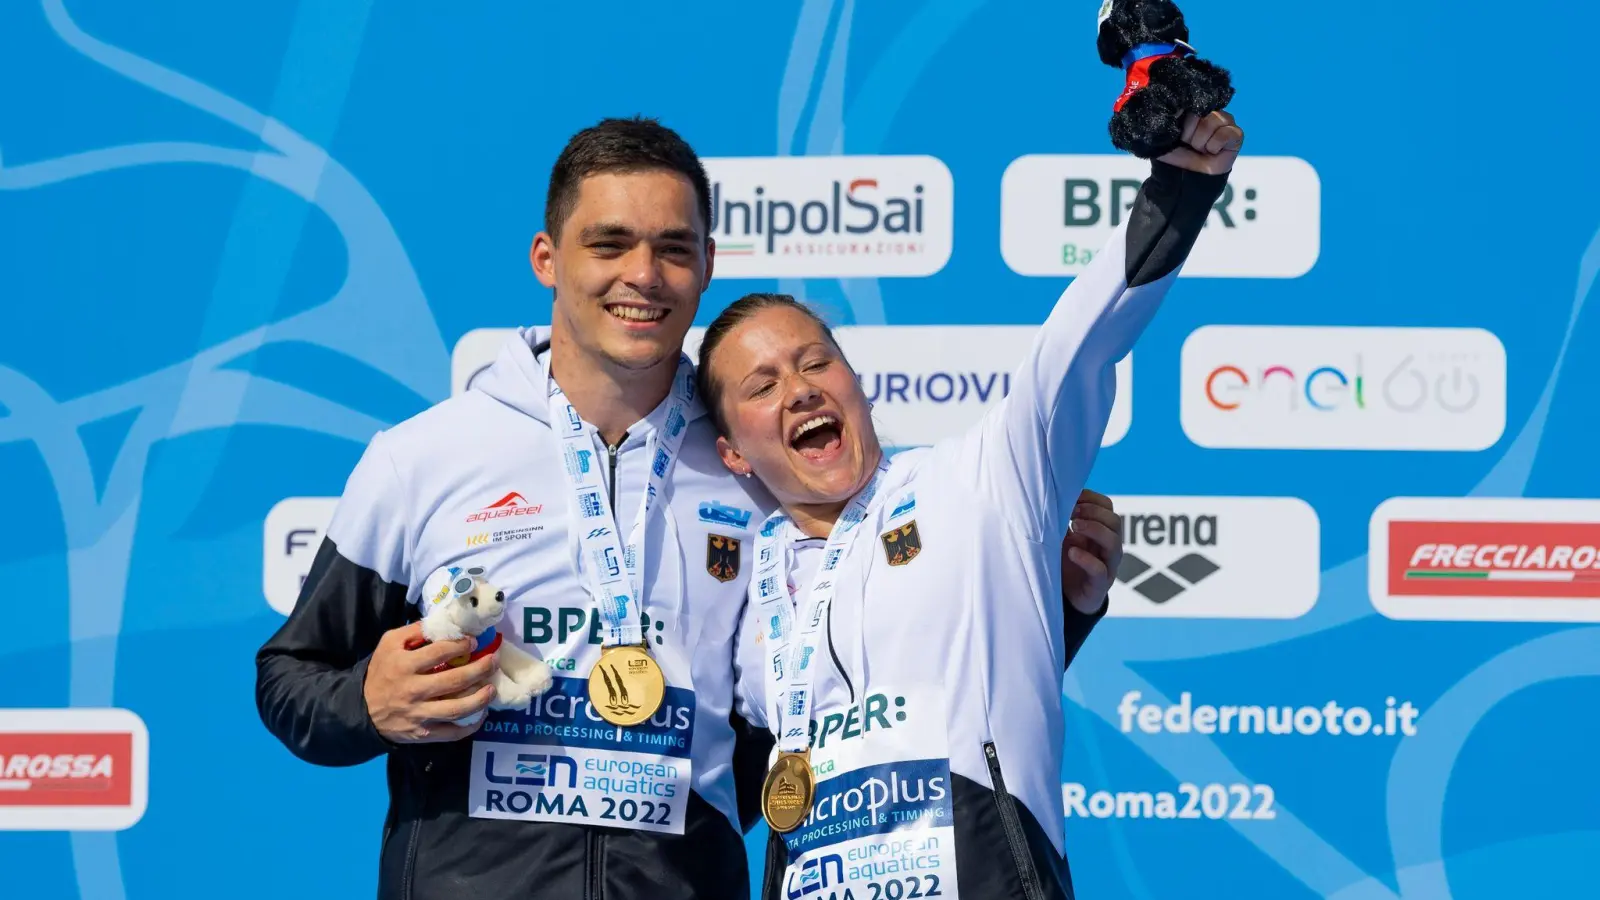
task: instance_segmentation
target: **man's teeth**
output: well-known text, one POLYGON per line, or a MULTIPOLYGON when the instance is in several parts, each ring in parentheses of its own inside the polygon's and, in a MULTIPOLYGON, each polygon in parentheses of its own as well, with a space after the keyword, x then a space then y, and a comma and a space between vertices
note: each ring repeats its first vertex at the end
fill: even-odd
POLYGON ((622 306, 606 307, 612 315, 621 319, 629 321, 656 321, 664 317, 666 310, 658 309, 644 309, 622 306))
POLYGON ((793 439, 797 440, 809 432, 825 425, 829 425, 836 424, 836 418, 829 416, 817 416, 803 423, 796 429, 793 439))

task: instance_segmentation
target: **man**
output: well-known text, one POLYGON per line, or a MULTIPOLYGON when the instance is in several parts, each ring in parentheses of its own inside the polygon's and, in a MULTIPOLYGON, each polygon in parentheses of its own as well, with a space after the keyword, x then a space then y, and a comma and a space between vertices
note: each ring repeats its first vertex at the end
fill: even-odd
MULTIPOLYGON (((759 785, 770 740, 763 731, 741 745, 742 721, 732 715, 732 642, 749 572, 752 531, 775 505, 754 480, 731 477, 717 458, 714 432, 692 391, 693 369, 680 364, 681 346, 712 273, 710 187, 700 161, 680 136, 650 120, 607 120, 574 136, 552 168, 544 226, 530 250, 531 267, 555 296, 548 340, 522 329, 470 390, 375 436, 348 482, 292 615, 258 654, 258 706, 265 725, 298 756, 323 766, 355 765, 386 754, 390 800, 380 860, 379 897, 746 898, 749 882, 741 831, 756 819, 752 793, 736 792, 736 782, 759 785), (549 663, 555 683, 526 708, 495 709, 477 726, 451 724, 491 705, 493 655, 432 671, 471 650, 471 640, 422 644, 417 603, 424 580, 444 567, 479 567, 506 598, 501 635, 549 663), (633 680, 633 666, 660 678, 633 680)), ((1100 565, 1065 586, 1083 634, 1097 619, 1121 546, 1114 526, 1089 527, 1100 565)))

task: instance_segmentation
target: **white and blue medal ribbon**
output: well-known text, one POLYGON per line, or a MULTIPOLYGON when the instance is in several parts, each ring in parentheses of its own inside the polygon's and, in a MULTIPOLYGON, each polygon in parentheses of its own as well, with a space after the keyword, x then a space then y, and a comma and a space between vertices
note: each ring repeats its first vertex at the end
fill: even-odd
POLYGON ((652 431, 650 439, 651 463, 646 493, 637 511, 625 546, 612 511, 606 483, 597 460, 593 433, 549 373, 548 361, 544 368, 554 428, 562 445, 562 470, 570 490, 569 526, 577 537, 575 566, 596 604, 603 626, 603 647, 643 644, 644 640, 640 620, 646 528, 681 448, 694 395, 694 369, 687 356, 681 354, 667 413, 661 428, 652 431))
POLYGON ((799 753, 808 750, 813 698, 814 662, 824 628, 823 623, 837 589, 837 575, 858 536, 858 527, 866 520, 890 463, 884 458, 869 484, 852 499, 831 529, 823 559, 796 612, 788 594, 789 542, 781 536, 790 519, 778 512, 765 521, 757 539, 757 565, 748 591, 759 613, 772 657, 766 673, 768 721, 781 753, 799 753))

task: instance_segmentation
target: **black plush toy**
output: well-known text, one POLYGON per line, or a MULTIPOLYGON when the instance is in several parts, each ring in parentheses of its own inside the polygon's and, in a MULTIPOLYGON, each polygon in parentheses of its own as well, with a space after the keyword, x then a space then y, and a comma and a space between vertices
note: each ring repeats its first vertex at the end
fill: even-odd
POLYGON ((1226 107, 1234 92, 1228 71, 1200 58, 1187 42, 1189 33, 1179 8, 1168 0, 1104 0, 1099 14, 1098 51, 1102 62, 1126 72, 1126 88, 1116 102, 1109 128, 1113 145, 1146 160, 1161 156, 1180 145, 1186 113, 1203 116, 1226 107))

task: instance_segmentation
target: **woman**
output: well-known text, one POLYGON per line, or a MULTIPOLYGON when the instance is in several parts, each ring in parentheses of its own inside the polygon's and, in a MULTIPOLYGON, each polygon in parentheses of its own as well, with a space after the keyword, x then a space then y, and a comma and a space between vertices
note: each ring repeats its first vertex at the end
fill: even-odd
POLYGON ((1061 791, 1062 554, 1086 568, 1094 559, 1068 532, 1113 403, 1115 362, 1128 352, 1176 275, 1226 182, 1244 135, 1225 112, 1188 122, 1185 147, 1156 162, 1123 226, 1061 297, 1012 383, 1015 389, 965 435, 887 459, 881 450, 863 390, 824 323, 787 296, 753 295, 734 303, 709 327, 699 353, 703 400, 720 427, 719 451, 730 471, 758 477, 783 507, 761 529, 737 656, 741 713, 773 732, 778 744, 762 799, 766 818, 783 840, 769 854, 766 896, 899 900, 911 897, 1070 898, 1061 791))

